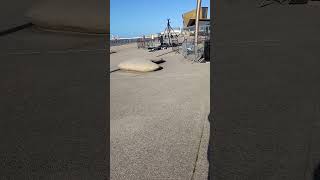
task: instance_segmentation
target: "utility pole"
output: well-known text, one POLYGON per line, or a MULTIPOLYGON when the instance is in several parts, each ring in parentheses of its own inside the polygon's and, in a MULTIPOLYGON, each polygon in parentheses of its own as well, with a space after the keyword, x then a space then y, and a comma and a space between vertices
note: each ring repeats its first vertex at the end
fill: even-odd
POLYGON ((197 45, 198 47, 198 39, 199 23, 200 14, 201 4, 201 0, 197 0, 196 11, 196 20, 195 24, 196 22, 195 27, 196 25, 195 30, 195 49, 194 47, 195 53, 195 59, 196 61, 198 50, 197 45))

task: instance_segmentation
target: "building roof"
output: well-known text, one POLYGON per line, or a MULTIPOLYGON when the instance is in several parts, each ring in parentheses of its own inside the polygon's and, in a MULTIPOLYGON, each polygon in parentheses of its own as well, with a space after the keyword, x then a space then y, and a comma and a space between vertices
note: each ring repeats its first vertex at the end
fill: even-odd
MULTIPOLYGON (((182 15, 183 21, 183 26, 186 27, 191 26, 195 24, 196 14, 196 9, 193 10, 188 12, 187 12, 182 15)), ((207 18, 208 8, 209 7, 201 7, 200 11, 200 15, 199 19, 202 20, 210 20, 207 18)))

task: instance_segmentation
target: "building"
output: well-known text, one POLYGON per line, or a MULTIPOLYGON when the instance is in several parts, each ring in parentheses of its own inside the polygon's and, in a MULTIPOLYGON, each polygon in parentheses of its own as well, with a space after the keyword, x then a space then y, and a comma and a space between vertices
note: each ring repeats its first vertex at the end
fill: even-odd
MULTIPOLYGON (((210 20, 199 20, 199 32, 209 32, 210 30, 210 20)), ((193 32, 195 31, 195 25, 193 25, 191 26, 186 27, 182 30, 186 31, 193 32)))
MULTIPOLYGON (((188 12, 187 12, 182 15, 183 21, 183 34, 185 34, 186 35, 191 33, 192 35, 195 31, 196 13, 196 9, 193 10, 188 12)), ((210 18, 207 18, 208 14, 208 7, 202 7, 200 8, 199 27, 199 32, 204 32, 207 34, 211 33, 210 32, 210 18)))
MULTIPOLYGON (((188 12, 187 12, 182 15, 183 21, 183 28, 188 28, 186 27, 194 26, 196 21, 195 18, 196 20, 196 9, 193 10, 188 12)), ((211 20, 207 18, 208 11, 208 7, 201 7, 200 10, 200 14, 199 21, 209 21, 211 20)))
MULTIPOLYGON (((173 30, 174 31, 170 33, 176 33, 174 34, 180 35, 182 30, 180 29, 182 28, 172 28, 173 30)), ((163 35, 168 33, 168 30, 167 30, 160 32, 160 35, 163 35)))

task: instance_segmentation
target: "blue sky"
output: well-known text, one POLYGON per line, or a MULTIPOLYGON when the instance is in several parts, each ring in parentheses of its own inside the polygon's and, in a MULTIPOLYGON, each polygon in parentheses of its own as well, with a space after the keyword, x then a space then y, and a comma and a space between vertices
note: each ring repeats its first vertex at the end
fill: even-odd
MULTIPOLYGON (((110 0, 110 30, 112 35, 117 35, 120 37, 131 37, 145 35, 153 33, 157 33, 164 30, 166 23, 166 19, 170 18, 172 28, 173 27, 182 27, 182 14, 196 8, 196 0, 133 0, 110 0)), ((210 12, 210 0, 202 0, 202 7, 209 7, 210 12)))

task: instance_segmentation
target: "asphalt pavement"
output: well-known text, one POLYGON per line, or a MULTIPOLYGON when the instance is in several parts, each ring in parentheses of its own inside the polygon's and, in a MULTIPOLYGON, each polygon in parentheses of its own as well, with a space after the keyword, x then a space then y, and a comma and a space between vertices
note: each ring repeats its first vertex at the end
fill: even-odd
POLYGON ((193 64, 189 61, 183 58, 182 54, 169 53, 160 57, 156 57, 171 50, 163 50, 151 53, 143 49, 139 49, 135 46, 131 46, 122 48, 116 48, 116 53, 111 54, 110 59, 111 68, 121 62, 133 58, 142 58, 153 59, 162 58, 165 62, 158 64, 164 68, 154 72, 142 73, 115 71, 110 74, 110 112, 111 164, 111 179, 116 180, 128 179, 132 180, 139 179, 143 180, 156 179, 207 179, 208 169, 208 162, 206 156, 209 134, 209 123, 207 119, 209 112, 209 64, 193 64))

